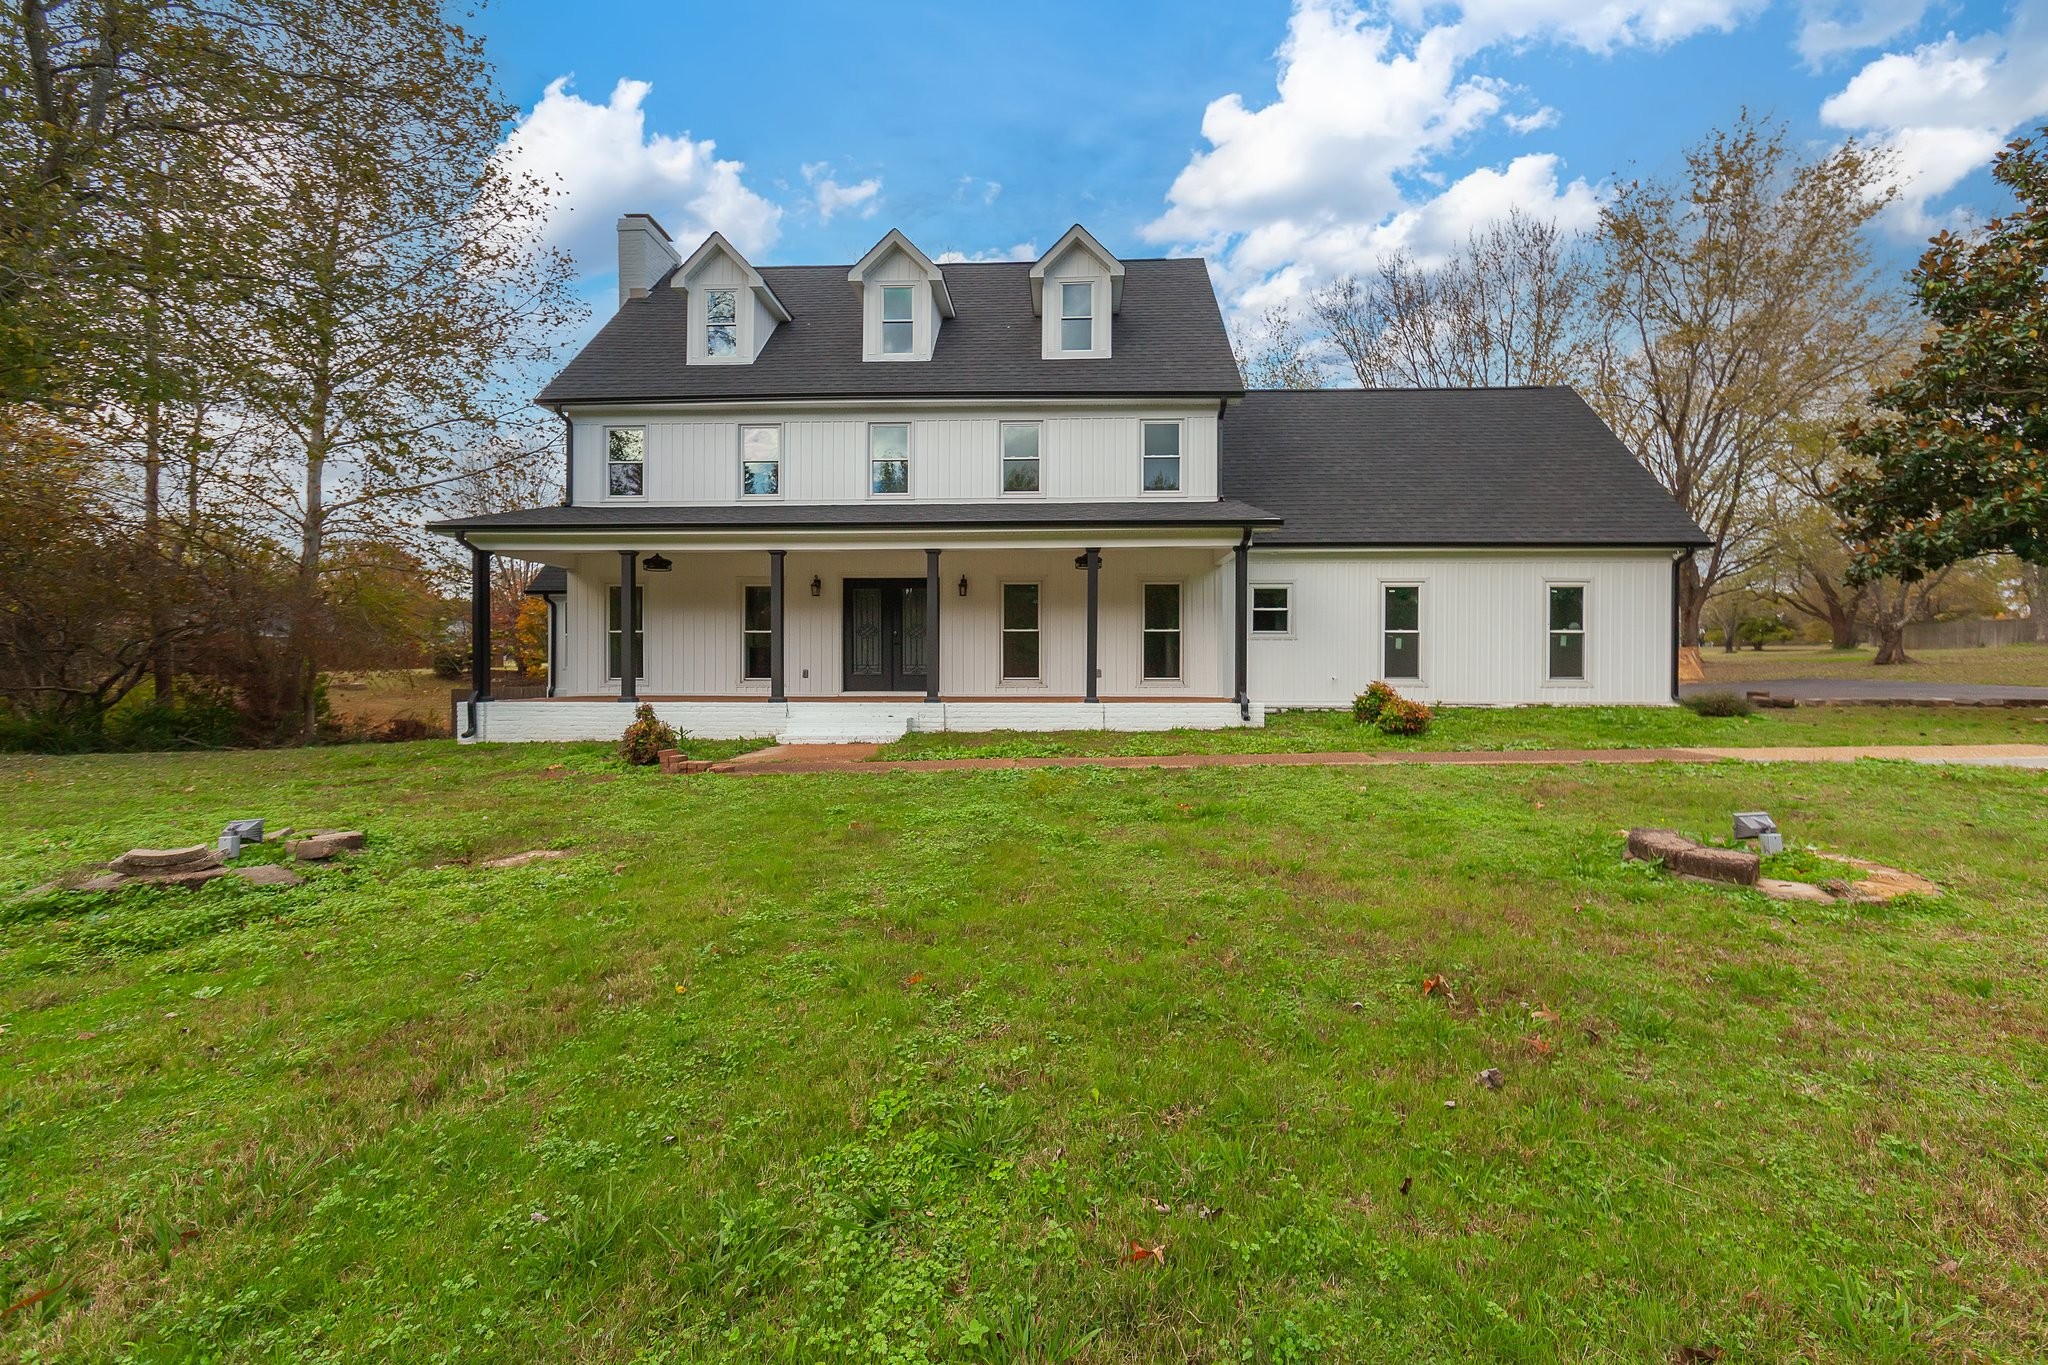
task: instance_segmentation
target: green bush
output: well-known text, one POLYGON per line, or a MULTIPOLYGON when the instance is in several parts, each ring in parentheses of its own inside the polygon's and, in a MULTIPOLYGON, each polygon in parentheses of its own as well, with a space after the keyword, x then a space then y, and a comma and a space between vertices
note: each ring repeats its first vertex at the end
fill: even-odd
POLYGON ((470 652, 465 646, 442 646, 433 651, 430 662, 431 668, 437 678, 450 681, 462 678, 470 671, 470 652))
POLYGON ((141 751, 230 747, 237 742, 242 721, 231 690, 202 681, 187 681, 173 700, 165 704, 138 692, 104 712, 85 711, 62 714, 23 712, 0 702, 0 752, 76 753, 102 751, 141 751))
POLYGON ((1411 736, 1426 733, 1433 719, 1433 711, 1427 705, 1395 695, 1386 700, 1377 717, 1376 724, 1381 733, 1393 736, 1411 736))
POLYGON ((1721 718, 1734 717, 1748 717, 1754 713, 1755 706, 1743 696, 1730 692, 1711 692, 1694 695, 1683 700, 1682 705, 1700 716, 1721 718))
POLYGON ((1355 697, 1352 711, 1354 720, 1363 725, 1374 725, 1389 702, 1400 700, 1398 692, 1389 684, 1381 680, 1376 680, 1370 684, 1366 690, 1355 697))
POLYGON ((657 716, 651 704, 641 703, 636 710, 634 719, 625 729, 620 746, 620 755, 627 763, 635 765, 651 765, 658 762, 660 750, 676 748, 678 742, 675 730, 657 716))

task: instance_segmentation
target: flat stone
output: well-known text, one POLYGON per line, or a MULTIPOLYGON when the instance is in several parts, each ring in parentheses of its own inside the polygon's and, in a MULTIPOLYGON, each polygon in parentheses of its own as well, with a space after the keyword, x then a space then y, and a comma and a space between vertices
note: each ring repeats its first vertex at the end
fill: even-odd
POLYGON ((129 885, 196 886, 221 877, 232 875, 225 867, 211 867, 172 871, 129 877, 129 885))
POLYGON ((1770 898, 1778 901, 1830 904, 1835 903, 1836 897, 1822 887, 1812 884, 1781 879, 1760 877, 1754 884, 1755 889, 1770 898))
POLYGON ((286 887, 300 885, 304 878, 285 867, 272 864, 255 864, 232 869, 232 874, 252 884, 266 886, 279 886, 286 887))
POLYGON ((488 860, 481 863, 480 867, 498 869, 520 867, 536 861, 559 859, 571 856, 571 851, 559 849, 543 849, 529 851, 488 860))
POLYGON ((133 849, 112 860, 108 866, 115 872, 135 874, 218 867, 221 861, 216 849, 203 844, 175 849, 133 849))
POLYGON ((1703 846, 1669 829, 1638 828, 1627 831, 1627 856, 1632 859, 1662 863, 1670 872, 1743 885, 1755 886, 1759 876, 1761 859, 1756 853, 1703 846))
POLYGON ((340 846, 324 838, 316 837, 309 837, 292 841, 287 844, 287 851, 295 858, 302 861, 324 861, 332 858, 342 851, 340 846))
POLYGON ((94 876, 78 884, 74 889, 80 891, 94 892, 114 890, 127 883, 130 879, 125 873, 109 872, 94 876))

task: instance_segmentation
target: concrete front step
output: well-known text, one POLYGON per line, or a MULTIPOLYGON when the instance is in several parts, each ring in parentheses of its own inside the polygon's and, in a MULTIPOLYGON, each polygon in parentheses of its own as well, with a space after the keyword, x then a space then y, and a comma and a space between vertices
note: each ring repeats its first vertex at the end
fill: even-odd
MULTIPOLYGON (((860 744, 882 744, 901 739, 910 729, 921 728, 918 722, 926 713, 926 704, 829 703, 816 702, 791 704, 787 722, 778 733, 778 742, 783 745, 860 744)), ((931 711, 943 716, 942 707, 932 706, 931 711)))

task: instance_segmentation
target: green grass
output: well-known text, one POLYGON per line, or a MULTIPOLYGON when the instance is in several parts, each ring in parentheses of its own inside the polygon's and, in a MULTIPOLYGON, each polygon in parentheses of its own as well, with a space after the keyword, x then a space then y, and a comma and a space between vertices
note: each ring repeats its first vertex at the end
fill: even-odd
POLYGON ((422 746, 0 761, 0 1299, 55 1292, 0 1319, 0 1358, 34 1361, 958 1361, 1665 1360, 1712 1345, 1730 1360, 2038 1360, 2048 1351, 2048 851, 2042 774, 1893 764, 1491 769, 1082 770, 727 778, 624 771, 597 748, 422 746), (1876 907, 1785 906, 1621 862, 1619 830, 1640 822, 1717 836, 1743 808, 1769 809, 1792 839, 1926 873, 1948 894, 1876 907), (192 841, 246 815, 368 830, 370 848, 284 892, 244 887, 22 899, 33 885, 133 845, 192 841), (574 856, 496 872, 478 860, 546 845, 574 856))
POLYGON ((1876 668, 1872 663, 1874 653, 1869 647, 1837 652, 1824 646, 1771 646, 1760 652, 1746 648, 1732 654, 1711 646, 1701 652, 1708 682, 1734 685, 1766 679, 1841 678, 1904 682, 1936 682, 2023 686, 2048 686, 2048 646, 2030 644, 1987 648, 1912 650, 1913 663, 1876 668))
POLYGON ((881 749, 877 759, 1321 751, 1486 751, 1568 749, 2022 743, 2048 744, 2048 708, 1906 707, 1827 707, 1761 710, 1750 717, 1707 718, 1678 707, 1580 707, 1442 708, 1426 735, 1394 738, 1353 722, 1348 711, 1294 711, 1269 715, 1264 728, 1214 731, 914 733, 881 749))

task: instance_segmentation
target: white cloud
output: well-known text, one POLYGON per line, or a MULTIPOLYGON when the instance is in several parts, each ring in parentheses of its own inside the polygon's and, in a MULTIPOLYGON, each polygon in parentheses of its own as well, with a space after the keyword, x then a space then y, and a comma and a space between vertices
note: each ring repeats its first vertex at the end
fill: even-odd
POLYGON ((1809 64, 1817 66, 1829 57, 1877 46, 1915 27, 1928 8, 1928 0, 1801 0, 1801 26, 1794 45, 1809 64))
POLYGON ((1389 249, 1404 248, 1424 257, 1441 253, 1484 221, 1514 209, 1576 229, 1597 217, 1597 192, 1582 179, 1565 180, 1557 156, 1538 152, 1453 177, 1440 164, 1477 133, 1497 128, 1525 135, 1553 125, 1555 109, 1510 115, 1505 106, 1516 88, 1471 67, 1480 54, 1499 45, 1552 42, 1593 50, 1668 43, 1701 31, 1735 26, 1761 7, 1763 0, 1477 0, 1449 7, 1432 0, 1396 0, 1370 11, 1349 0, 1297 0, 1277 60, 1276 98, 1254 109, 1240 93, 1227 94, 1207 106, 1201 128, 1207 147, 1194 153, 1168 190, 1166 210, 1143 230, 1147 239, 1205 253, 1232 308, 1245 310, 1284 300, 1337 273, 1368 268, 1389 249))
POLYGON ((515 170, 532 173, 558 189, 547 230, 548 240, 572 253, 584 275, 599 275, 615 268, 615 221, 624 212, 650 212, 669 230, 683 250, 713 230, 720 230, 744 253, 764 252, 777 240, 782 209, 745 186, 742 162, 716 158, 714 141, 647 131, 642 103, 652 88, 646 81, 619 80, 604 104, 592 104, 570 90, 570 76, 551 81, 539 102, 514 126, 498 153, 515 170))
POLYGON ((813 191, 814 204, 822 222, 828 222, 840 212, 850 212, 861 219, 872 218, 878 210, 882 182, 879 177, 871 177, 852 184, 842 184, 829 175, 829 162, 806 163, 801 168, 802 175, 813 191))
POLYGON ((2048 115, 2048 33, 2042 29, 2047 6, 2037 1, 2016 8, 2009 31, 1960 38, 1953 33, 1907 52, 1889 52, 1868 62, 1820 108, 1824 123, 1867 137, 1893 151, 1901 196, 1888 217, 1895 231, 1924 237, 1944 220, 1932 203, 1988 162, 1998 149, 2026 126, 2048 115))
POLYGON ((1003 261, 1036 261, 1041 253, 1034 241, 1023 241, 1004 248, 969 253, 958 250, 950 250, 939 253, 933 260, 939 264, 1003 261))
POLYGON ((961 175, 956 182, 955 199, 960 200, 975 200, 985 206, 992 205, 1002 192, 1003 186, 999 181, 981 179, 971 175, 961 175))

